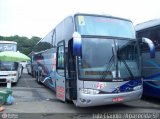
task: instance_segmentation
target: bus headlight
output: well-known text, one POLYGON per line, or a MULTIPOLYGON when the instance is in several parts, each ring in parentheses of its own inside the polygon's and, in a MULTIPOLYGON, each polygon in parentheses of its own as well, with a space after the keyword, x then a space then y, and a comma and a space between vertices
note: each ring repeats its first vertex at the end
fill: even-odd
POLYGON ((80 92, 86 94, 98 94, 100 91, 99 90, 91 89, 80 88, 80 92))
POLYGON ((138 85, 140 86, 136 86, 132 89, 134 90, 138 90, 142 89, 142 85, 138 85))

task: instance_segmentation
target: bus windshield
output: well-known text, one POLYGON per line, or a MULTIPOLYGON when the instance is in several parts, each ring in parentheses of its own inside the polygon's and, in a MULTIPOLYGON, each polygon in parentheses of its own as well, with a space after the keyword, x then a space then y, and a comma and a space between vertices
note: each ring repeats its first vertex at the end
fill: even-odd
POLYGON ((78 15, 80 16, 76 16, 76 23, 77 33, 78 31, 81 35, 104 36, 113 37, 117 37, 128 38, 135 39, 135 31, 132 22, 128 21, 129 20, 124 20, 110 17, 87 15, 78 15))
POLYGON ((16 71, 18 68, 18 63, 16 62, 0 62, 0 71, 16 71))
POLYGON ((93 38, 91 39, 87 38, 83 38, 82 41, 82 57, 79 57, 78 61, 80 62, 78 63, 79 69, 79 75, 80 79, 92 80, 97 79, 105 79, 110 80, 108 79, 128 78, 132 78, 139 77, 140 75, 140 71, 138 63, 138 48, 136 42, 136 41, 123 40, 107 39, 103 39, 93 38), (115 49, 116 51, 118 53, 115 53, 115 49), (118 74, 116 77, 116 73, 118 74))

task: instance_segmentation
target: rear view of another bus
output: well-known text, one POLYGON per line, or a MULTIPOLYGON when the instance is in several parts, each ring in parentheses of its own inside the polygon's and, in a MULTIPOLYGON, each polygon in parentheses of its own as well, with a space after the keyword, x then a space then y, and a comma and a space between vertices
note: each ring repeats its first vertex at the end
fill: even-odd
MULTIPOLYGON (((21 64, 20 66, 19 62, 14 62, 0 61, 0 83, 6 83, 7 81, 7 79, 11 79, 12 84, 13 83, 17 83, 17 82, 21 75, 21 64)), ((17 44, 16 42, 8 41, 0 41, 0 52, 7 51, 15 51, 16 53, 17 49, 17 44)))
POLYGON ((144 78, 144 87, 143 85, 144 90, 143 94, 147 96, 156 97, 156 98, 160 98, 160 19, 156 19, 147 22, 141 23, 137 25, 136 26, 137 37, 141 39, 143 37, 145 37, 151 39, 155 46, 156 51, 154 60, 153 58, 152 60, 149 55, 149 50, 147 45, 146 44, 142 44, 141 53, 142 51, 142 75, 144 78))

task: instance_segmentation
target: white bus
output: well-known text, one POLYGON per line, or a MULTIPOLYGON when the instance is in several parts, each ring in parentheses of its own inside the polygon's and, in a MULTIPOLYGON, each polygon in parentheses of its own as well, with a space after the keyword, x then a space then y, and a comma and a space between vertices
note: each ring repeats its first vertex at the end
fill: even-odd
MULTIPOLYGON (((6 83, 7 81, 7 79, 11 79, 11 82, 16 84, 18 81, 18 80, 21 76, 22 71, 22 67, 20 63, 18 62, 12 62, 0 61, 0 83, 6 83)), ((17 49, 17 43, 12 41, 0 41, 0 52, 5 51, 15 51, 16 53, 17 49)))
POLYGON ((139 43, 136 37, 134 27, 131 21, 126 19, 109 16, 93 14, 82 14, 78 13, 67 17, 50 32, 34 47, 33 51, 34 53, 32 57, 33 62, 32 63, 32 75, 36 77, 38 83, 42 83, 46 85, 51 89, 55 90, 57 98, 63 101, 71 100, 77 106, 82 107, 102 105, 117 103, 121 103, 134 100, 140 99, 143 91, 142 87, 141 72, 141 59, 140 54, 139 43))

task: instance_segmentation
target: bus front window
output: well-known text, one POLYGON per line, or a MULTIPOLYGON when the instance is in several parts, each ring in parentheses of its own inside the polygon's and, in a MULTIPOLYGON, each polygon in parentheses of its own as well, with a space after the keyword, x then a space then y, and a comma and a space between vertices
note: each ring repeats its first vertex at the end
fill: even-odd
POLYGON ((76 23, 77 33, 78 31, 81 35, 94 36, 104 36, 113 37, 126 38, 135 39, 135 31, 132 22, 127 20, 114 18, 115 17, 93 16, 95 15, 93 15, 80 15, 76 16, 76 23))
POLYGON ((135 78, 140 77, 140 66, 138 48, 138 43, 137 45, 136 41, 131 41, 123 40, 125 41, 120 40, 116 40, 117 46, 118 52, 117 50, 118 66, 119 70, 122 78, 126 78, 128 77, 135 78))
POLYGON ((18 63, 16 62, 0 62, 0 71, 16 71, 18 68, 18 63))
MULTIPOLYGON (((113 56, 113 51, 112 53, 114 43, 113 40, 109 39, 89 39, 87 38, 82 40, 82 56, 83 57, 79 58, 79 67, 80 79, 87 79, 100 78, 105 70, 106 65, 113 64, 114 64, 113 56)), ((112 65, 105 73, 109 74, 105 77, 108 78, 112 78, 112 71, 115 71, 115 65, 112 65)))
POLYGON ((133 43, 129 45, 127 44, 131 42, 127 40, 121 41, 112 39, 108 39, 88 38, 84 38, 82 41, 82 57, 79 57, 79 63, 78 61, 79 71, 79 78, 83 80, 96 80, 101 79, 101 80, 105 79, 106 80, 110 80, 118 78, 127 78, 131 77, 131 78, 135 77, 140 76, 138 66, 138 53, 137 46, 135 46, 135 41, 133 41, 133 43), (115 55, 115 48, 117 51, 117 53, 115 55), (116 77, 116 73, 118 74, 116 77), (118 50, 119 48, 119 52, 118 50))

